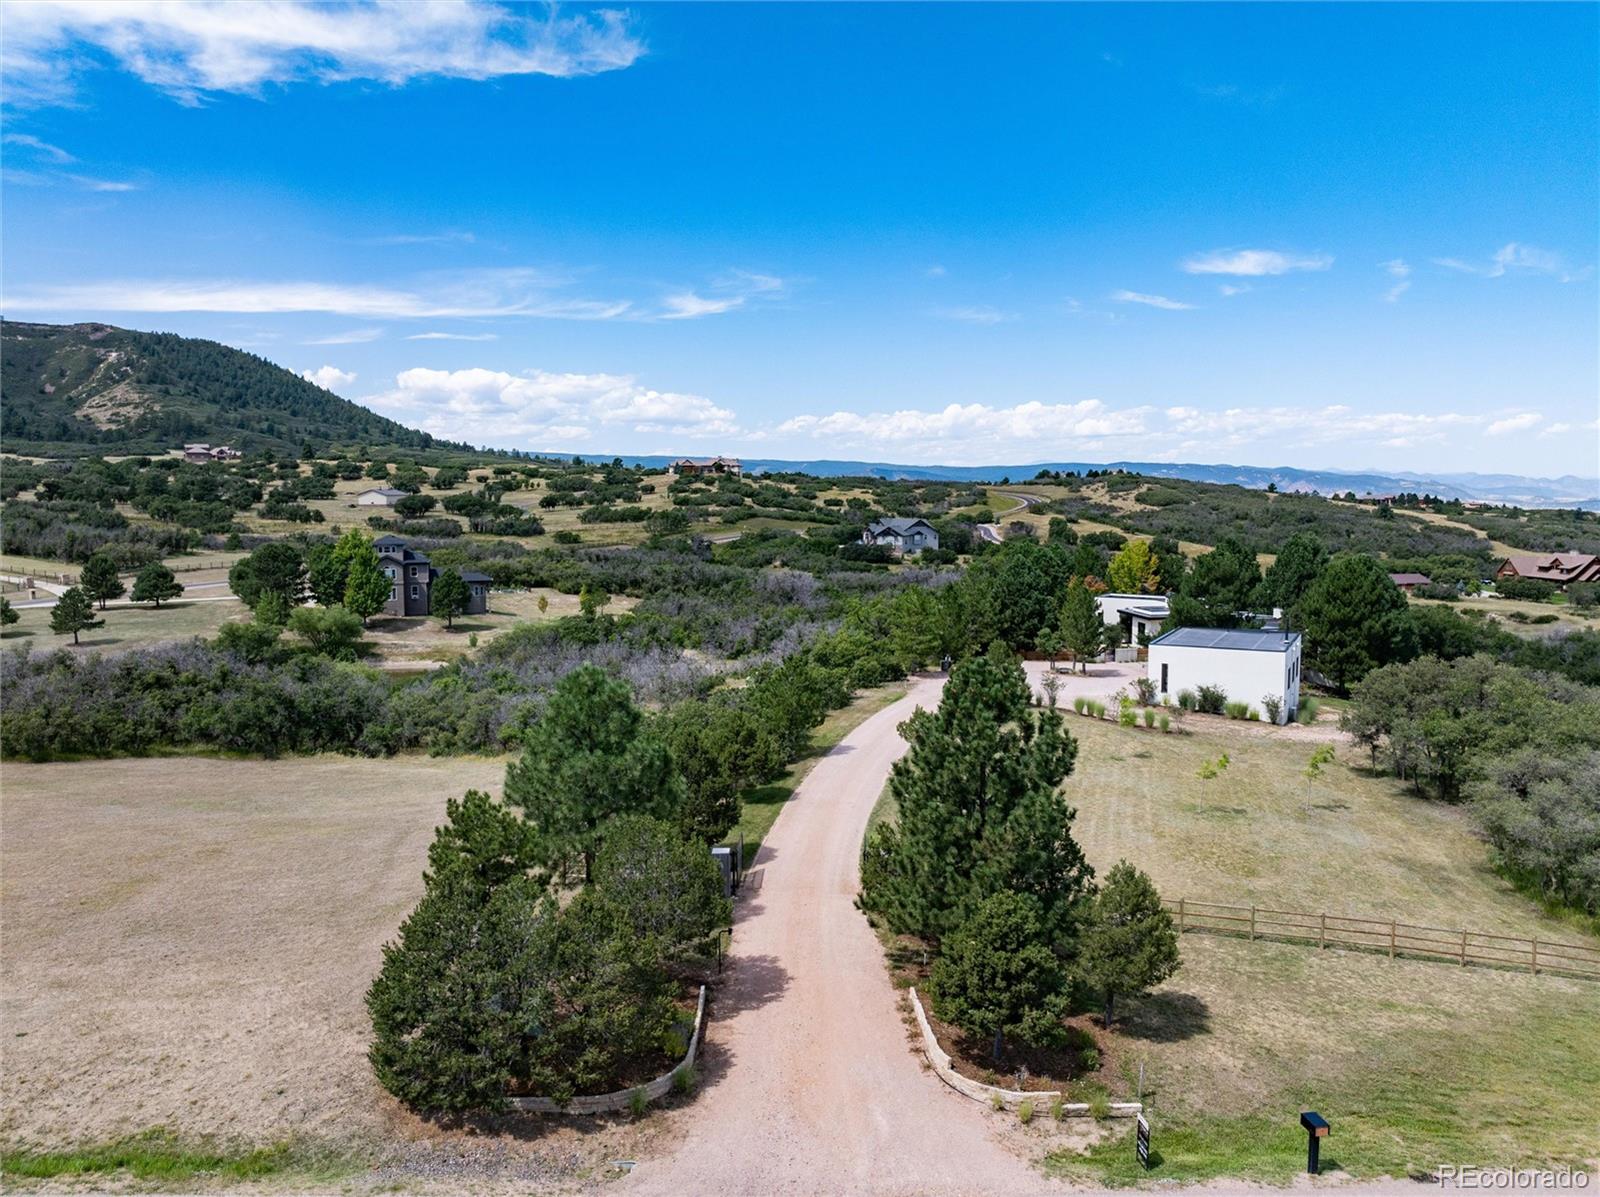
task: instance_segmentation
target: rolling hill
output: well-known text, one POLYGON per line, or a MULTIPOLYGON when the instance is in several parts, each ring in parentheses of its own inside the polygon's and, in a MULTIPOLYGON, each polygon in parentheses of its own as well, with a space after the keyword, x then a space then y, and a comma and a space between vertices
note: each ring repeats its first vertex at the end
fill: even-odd
POLYGON ((48 456, 67 456, 90 453, 159 453, 188 441, 223 443, 245 450, 299 451, 303 444, 416 450, 465 448, 407 428, 338 396, 258 356, 214 342, 169 334, 134 331, 103 324, 54 325, 7 321, 0 325, 0 430, 7 452, 48 456))

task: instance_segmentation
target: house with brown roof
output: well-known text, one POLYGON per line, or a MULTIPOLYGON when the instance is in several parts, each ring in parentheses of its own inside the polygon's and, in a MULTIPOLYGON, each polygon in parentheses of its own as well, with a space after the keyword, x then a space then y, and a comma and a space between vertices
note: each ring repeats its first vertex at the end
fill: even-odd
POLYGON ((1567 551, 1549 554, 1527 555, 1513 555, 1504 560, 1495 573, 1496 579, 1512 577, 1550 582, 1563 589, 1571 583, 1592 582, 1600 581, 1600 556, 1567 551))
POLYGON ((1409 594, 1418 586, 1431 585, 1431 579, 1425 575, 1413 572, 1402 572, 1398 573, 1389 573, 1389 579, 1402 591, 1409 594))
POLYGON ((718 456, 713 458, 697 459, 680 459, 672 462, 672 469, 681 477, 711 475, 724 475, 741 476, 742 468, 739 459, 718 456))

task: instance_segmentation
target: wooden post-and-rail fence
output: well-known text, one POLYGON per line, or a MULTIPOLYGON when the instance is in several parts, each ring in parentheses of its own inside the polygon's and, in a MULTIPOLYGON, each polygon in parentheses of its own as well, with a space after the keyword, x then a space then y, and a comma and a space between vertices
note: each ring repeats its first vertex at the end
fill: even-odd
POLYGON ((1380 952, 1392 959, 1398 956, 1446 961, 1452 963, 1551 973, 1600 980, 1600 947, 1539 938, 1528 938, 1410 924, 1398 921, 1225 904, 1183 898, 1163 902, 1181 932, 1206 932, 1310 944, 1323 948, 1338 948, 1380 952))

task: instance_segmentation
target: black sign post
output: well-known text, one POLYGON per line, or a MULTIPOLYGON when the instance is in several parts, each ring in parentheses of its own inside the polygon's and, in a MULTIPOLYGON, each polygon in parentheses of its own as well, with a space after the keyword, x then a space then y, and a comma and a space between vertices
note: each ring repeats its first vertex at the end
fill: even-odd
POLYGON ((1145 1115, 1141 1112, 1137 1117, 1136 1136, 1136 1149, 1137 1157, 1142 1167, 1147 1170, 1149 1169, 1150 1127, 1145 1115))

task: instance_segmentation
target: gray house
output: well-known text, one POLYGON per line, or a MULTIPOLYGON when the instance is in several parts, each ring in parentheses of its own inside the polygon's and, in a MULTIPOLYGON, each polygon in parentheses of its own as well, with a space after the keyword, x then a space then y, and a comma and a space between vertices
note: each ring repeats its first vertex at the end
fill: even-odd
MULTIPOLYGON (((429 615, 431 608, 431 587, 439 572, 430 562, 427 556, 408 547, 406 541, 398 536, 385 535, 374 542, 380 565, 391 582, 390 598, 384 607, 384 613, 393 616, 412 616, 429 615)), ((469 597, 465 614, 482 614, 487 612, 488 594, 491 581, 488 575, 475 571, 463 571, 462 576, 468 587, 469 597)))
POLYGON ((897 555, 910 555, 919 553, 926 549, 936 549, 940 546, 938 534, 929 522, 920 518, 897 518, 880 519, 868 525, 862 535, 862 543, 887 546, 897 555))

